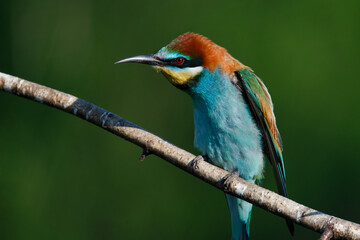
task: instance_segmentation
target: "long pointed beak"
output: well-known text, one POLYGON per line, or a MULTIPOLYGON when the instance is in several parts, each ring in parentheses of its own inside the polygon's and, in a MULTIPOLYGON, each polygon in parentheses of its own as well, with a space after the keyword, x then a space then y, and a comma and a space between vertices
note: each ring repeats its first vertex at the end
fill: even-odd
POLYGON ((141 55, 128 58, 123 59, 119 61, 115 62, 115 64, 121 63, 132 62, 145 64, 157 66, 164 66, 164 62, 154 57, 156 55, 152 54, 149 54, 145 55, 141 55))

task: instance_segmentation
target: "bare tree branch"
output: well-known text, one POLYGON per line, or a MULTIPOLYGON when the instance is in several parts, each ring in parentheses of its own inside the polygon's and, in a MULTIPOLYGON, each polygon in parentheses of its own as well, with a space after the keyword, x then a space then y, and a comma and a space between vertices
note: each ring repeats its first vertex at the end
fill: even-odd
MULTIPOLYGON (((6 74, 0 73, 0 89, 59 109, 72 114, 105 129, 110 132, 119 136, 143 148, 143 153, 139 159, 144 159, 147 154, 154 154, 197 177, 224 191, 254 204, 276 215, 290 219, 296 223, 305 227, 321 233, 325 232, 322 239, 360 239, 360 225, 355 223, 332 216, 326 214, 310 208, 283 197, 275 193, 237 177, 232 178, 226 187, 222 181, 229 172, 214 166, 204 161, 198 161, 194 164, 195 155, 175 146, 155 135, 128 121, 118 116, 95 105, 71 95, 37 84, 15 77, 6 74)), ((202 159, 200 156, 196 159, 202 159)))

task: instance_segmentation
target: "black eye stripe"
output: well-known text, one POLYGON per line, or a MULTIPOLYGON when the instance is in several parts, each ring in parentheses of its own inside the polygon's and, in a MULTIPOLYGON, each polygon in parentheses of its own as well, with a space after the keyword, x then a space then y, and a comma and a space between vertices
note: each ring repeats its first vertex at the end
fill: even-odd
POLYGON ((184 58, 176 58, 172 59, 169 59, 164 61, 166 64, 167 65, 173 66, 180 67, 185 64, 188 60, 184 58), (182 61, 183 62, 178 62, 178 59, 181 59, 182 61))
POLYGON ((168 66, 172 66, 180 68, 193 67, 202 66, 202 60, 199 58, 188 60, 184 58, 181 59, 183 59, 182 63, 178 63, 177 60, 179 58, 173 58, 175 59, 171 59, 163 60, 163 62, 168 66))

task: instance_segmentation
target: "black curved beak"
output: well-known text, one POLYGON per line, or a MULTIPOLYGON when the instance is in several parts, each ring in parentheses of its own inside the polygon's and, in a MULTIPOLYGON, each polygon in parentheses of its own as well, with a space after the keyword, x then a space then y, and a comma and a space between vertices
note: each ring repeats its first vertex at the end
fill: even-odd
POLYGON ((128 58, 123 59, 114 63, 115 64, 121 63, 132 62, 146 64, 154 66, 164 66, 164 62, 156 58, 154 54, 149 54, 145 55, 141 55, 128 58))

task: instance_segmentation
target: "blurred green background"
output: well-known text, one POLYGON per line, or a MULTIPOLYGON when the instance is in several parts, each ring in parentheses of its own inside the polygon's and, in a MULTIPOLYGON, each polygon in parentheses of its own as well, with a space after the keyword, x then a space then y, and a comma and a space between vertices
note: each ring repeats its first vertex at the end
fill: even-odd
MULTIPOLYGON (((181 147, 194 153, 198 153, 193 147, 193 131, 192 104, 189 97, 173 87, 160 75, 147 66, 134 64, 114 65, 114 61, 130 56, 155 52, 178 35, 190 31, 201 33, 227 49, 232 55, 253 68, 266 84, 273 98, 278 125, 284 141, 284 152, 289 194, 296 201, 321 211, 360 223, 359 159, 360 127, 359 91, 360 41, 360 1, 202 1, 161 1, 31 0, 0 1, 0 71, 61 90, 92 102, 137 124, 181 147)), ((230 220, 224 194, 218 190, 154 156, 150 156, 142 163, 138 161, 141 151, 138 147, 71 115, 0 91, 1 110, 0 115, 0 239, 87 239, 231 239, 230 220)), ((251 227, 251 239, 291 239, 283 220, 258 208, 254 208, 251 227)), ((317 239, 320 235, 298 226, 294 239, 317 239)), ((271 170, 268 165, 264 187, 276 190, 271 170)))

